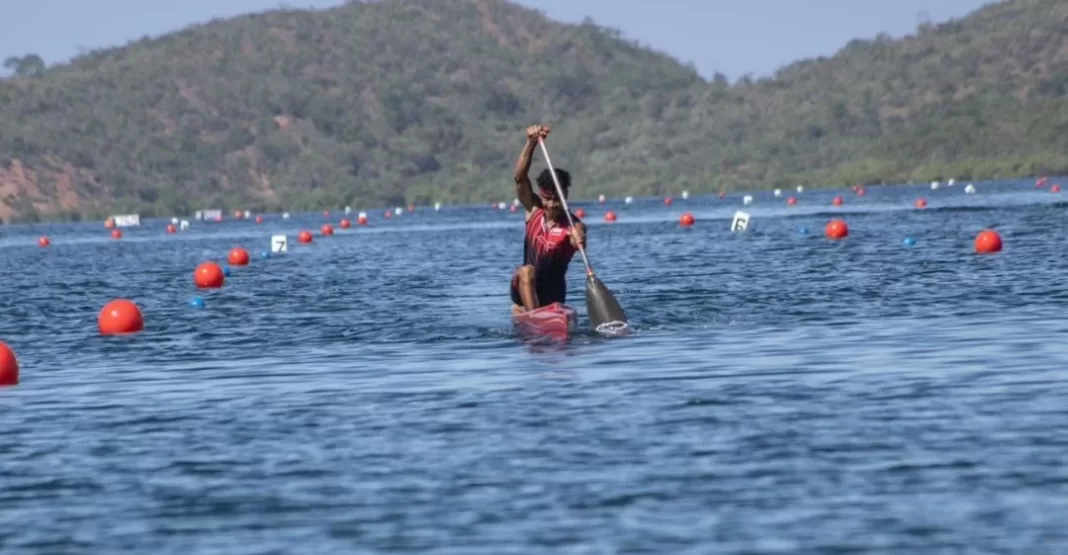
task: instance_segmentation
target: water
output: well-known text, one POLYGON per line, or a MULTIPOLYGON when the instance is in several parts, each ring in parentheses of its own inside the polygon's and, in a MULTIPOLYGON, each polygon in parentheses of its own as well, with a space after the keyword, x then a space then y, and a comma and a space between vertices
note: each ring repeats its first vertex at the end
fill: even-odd
MULTIPOLYGON (((591 262, 628 312, 635 334, 610 340, 582 332, 564 346, 518 340, 508 322, 508 277, 521 256, 521 215, 481 208, 421 209, 387 221, 373 212, 371 225, 298 246, 294 234, 327 221, 319 214, 255 223, 194 224, 191 231, 168 237, 157 219, 113 242, 99 223, 0 227, 0 335, 20 356, 22 384, 0 391, 0 549, 7 553, 524 553, 1063 553, 1068 547, 1068 435, 1067 262, 1063 256, 1068 219, 1060 196, 1026 182, 979 183, 976 196, 953 188, 870 188, 864 198, 845 191, 845 207, 831 207, 832 192, 808 190, 794 208, 769 193, 757 193, 749 232, 732 235, 727 228, 742 196, 610 204, 620 221, 603 225, 600 206, 587 204, 591 262), (134 337, 100 338, 95 323, 99 308, 115 297, 133 298, 144 310, 146 331, 134 337), (224 290, 195 291, 191 272, 204 259, 220 260, 237 244, 250 249, 252 265, 234 269, 224 290), (1005 251, 992 257, 971 254, 975 234, 994 224, 1005 239, 1005 251), (848 221, 852 235, 840 243, 822 238, 823 225, 836 214, 848 221), (290 233, 290 253, 260 261, 272 233, 290 233), (684 230, 675 223, 682 211, 693 211, 698 225, 684 230), (918 195, 930 200, 926 211, 911 208, 918 195), (43 232, 53 239, 48 250, 34 244, 43 232), (189 307, 192 297, 203 296, 206 308, 189 307)), ((570 296, 586 326, 581 263, 576 257, 569 279, 570 296)))

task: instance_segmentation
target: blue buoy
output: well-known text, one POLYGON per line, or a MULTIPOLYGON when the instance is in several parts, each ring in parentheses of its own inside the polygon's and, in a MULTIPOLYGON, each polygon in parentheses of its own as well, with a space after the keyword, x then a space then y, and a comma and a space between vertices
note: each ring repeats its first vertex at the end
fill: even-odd
POLYGON ((903 241, 904 246, 913 246, 917 243, 915 239, 910 237, 906 237, 903 241))
POLYGON ((267 251, 262 251, 261 253, 261 257, 262 259, 266 259, 270 258, 270 253, 267 251))
POLYGON ((227 265, 223 265, 222 268, 225 277, 229 277, 231 272, 230 267, 227 265))
POLYGON ((195 297, 189 300, 189 305, 193 308, 204 308, 205 304, 203 299, 199 297, 195 297))

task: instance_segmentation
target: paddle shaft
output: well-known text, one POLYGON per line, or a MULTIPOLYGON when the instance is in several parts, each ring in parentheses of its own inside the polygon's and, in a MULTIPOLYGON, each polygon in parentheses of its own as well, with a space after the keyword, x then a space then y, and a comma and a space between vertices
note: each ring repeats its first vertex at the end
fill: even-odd
MULTIPOLYGON (((543 139, 540 136, 538 140, 545 161, 548 166, 557 192, 558 198, 562 205, 570 227, 574 229, 574 223, 562 188, 559 182, 543 139)), ((586 269, 587 275, 592 276, 594 273, 583 246, 579 243, 578 248, 584 263, 586 269)))

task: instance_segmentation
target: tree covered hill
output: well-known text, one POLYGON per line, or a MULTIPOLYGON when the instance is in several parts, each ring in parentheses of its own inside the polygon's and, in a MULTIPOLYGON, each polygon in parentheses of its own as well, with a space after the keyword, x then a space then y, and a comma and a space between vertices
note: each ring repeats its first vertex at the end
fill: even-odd
POLYGON ((549 122, 554 162, 576 173, 575 195, 646 194, 802 183, 839 184, 948 177, 977 178, 1068 171, 1068 5, 1059 0, 1011 0, 897 41, 885 37, 853 41, 832 58, 797 62, 767 79, 730 84, 720 75, 706 83, 692 68, 589 22, 568 26, 502 0, 382 0, 321 11, 281 10, 194 26, 166 36, 84 55, 69 64, 43 69, 28 56, 11 58, 10 67, 27 67, 23 74, 0 82, 0 218, 80 217, 121 210, 168 216, 207 207, 298 210, 343 205, 365 207, 411 202, 470 202, 511 197, 510 171, 528 123, 549 122))

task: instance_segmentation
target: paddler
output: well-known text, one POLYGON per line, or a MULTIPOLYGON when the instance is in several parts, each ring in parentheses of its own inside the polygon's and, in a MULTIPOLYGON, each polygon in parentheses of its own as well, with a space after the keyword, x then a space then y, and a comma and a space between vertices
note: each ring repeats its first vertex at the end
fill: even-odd
MULTIPOLYGON (((547 125, 534 125, 526 129, 527 142, 516 162, 514 175, 517 197, 525 209, 526 223, 523 264, 515 271, 511 281, 511 296, 514 313, 528 311, 557 302, 564 304, 566 299, 566 274, 569 264, 579 245, 586 247, 585 226, 573 213, 574 227, 569 226, 567 218, 555 188, 552 173, 546 168, 537 177, 538 190, 536 195, 528 175, 533 154, 541 139, 546 138, 551 130, 547 125)), ((555 173, 566 200, 571 182, 570 173, 557 167, 555 173)))

